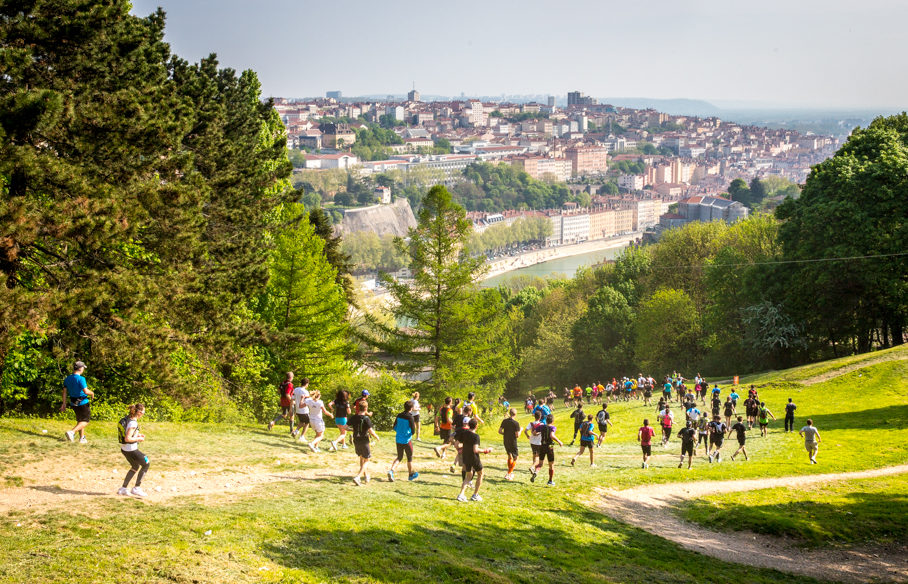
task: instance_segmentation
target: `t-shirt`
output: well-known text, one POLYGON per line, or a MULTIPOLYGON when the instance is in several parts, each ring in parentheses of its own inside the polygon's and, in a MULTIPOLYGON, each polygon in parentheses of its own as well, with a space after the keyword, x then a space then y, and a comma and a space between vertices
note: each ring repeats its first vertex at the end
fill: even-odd
POLYGON ((701 415, 700 409, 694 407, 686 411, 692 422, 697 422, 701 415))
POLYGON ((593 426, 592 422, 588 421, 584 421, 580 429, 580 437, 581 441, 593 441, 594 438, 593 433, 593 426))
POLYGON ((136 442, 129 443, 125 442, 125 437, 129 435, 129 430, 134 428, 136 433, 138 433, 138 420, 127 417, 120 422, 120 431, 123 431, 122 441, 120 445, 122 451, 127 452, 136 451, 138 448, 138 443, 136 442), (123 423, 125 420, 125 426, 123 423))
POLYGON ((660 418, 660 422, 663 427, 671 428, 674 417, 671 411, 665 412, 667 411, 663 410, 659 413, 660 418))
POLYGON ((715 438, 722 439, 726 431, 727 427, 725 423, 720 421, 719 422, 713 421, 709 423, 709 427, 711 435, 715 438))
POLYGON ((371 419, 367 416, 359 414, 354 414, 347 419, 347 424, 352 430, 354 442, 361 443, 365 443, 369 442, 369 431, 373 426, 371 419))
POLYGON ((458 440, 463 445, 462 456, 464 460, 476 460, 479 458, 479 454, 474 452, 474 446, 480 446, 480 438, 477 433, 469 430, 463 430, 458 440))
POLYGON ((78 406, 89 403, 89 399, 85 390, 87 389, 87 382, 83 376, 73 373, 66 377, 63 382, 64 386, 67 390, 71 405, 78 406))
POLYGON ((681 429, 678 433, 678 435, 681 439, 683 444, 687 445, 693 443, 695 440, 696 432, 695 428, 691 427, 686 427, 681 429))
POLYGON ((656 434, 653 428, 649 426, 644 426, 639 429, 640 437, 640 444, 646 446, 651 445, 652 437, 656 434))
POLYGON ((291 396, 293 395, 294 389, 293 385, 291 381, 286 381, 281 385, 280 396, 280 407, 289 407, 292 405, 291 396))
POLYGON ((788 403, 785 407, 787 417, 792 417, 794 416, 794 412, 797 408, 797 406, 793 403, 788 403))
POLYGON ((335 400, 333 403, 334 413, 335 417, 345 419, 348 415, 349 406, 348 402, 344 401, 339 401, 335 400))
POLYGON ((529 433, 530 437, 528 442, 532 445, 537 445, 537 446, 541 444, 541 437, 538 433, 533 433, 537 430, 537 426, 541 423, 534 420, 527 424, 526 429, 529 433))
POLYGON ((739 441, 745 439, 745 432, 747 431, 747 427, 741 422, 737 422, 730 428, 737 433, 737 438, 739 441))
POLYGON ((596 419, 598 424, 603 427, 603 429, 607 427, 607 423, 610 419, 610 415, 608 411, 604 410, 600 410, 596 415, 596 419))
POLYGON ((449 406, 442 406, 438 413, 439 429, 450 430, 452 426, 453 416, 453 409, 449 406))
POLYGON ((671 394, 672 386, 670 382, 666 382, 663 387, 663 392, 667 394, 671 394))
POLYGON ((735 392, 733 390, 730 396, 733 402, 737 402, 740 396, 735 392))
POLYGON ((415 422, 411 413, 407 412, 403 412, 398 414, 395 420, 394 428, 396 435, 396 443, 401 444, 405 444, 409 443, 414 432, 415 422))
POLYGON ((813 426, 805 426, 799 431, 804 434, 805 439, 805 443, 816 443, 816 437, 818 433, 817 429, 813 426))
POLYGON ((571 413, 570 417, 574 419, 574 425, 578 427, 580 426, 585 417, 584 413, 581 409, 577 409, 571 413))
POLYGON ((419 404, 418 400, 412 399, 414 400, 410 400, 413 402, 413 407, 411 411, 411 412, 414 416, 420 414, 421 408, 420 404, 419 404))
POLYGON ((556 428, 554 425, 548 425, 544 423, 540 423, 537 427, 537 431, 539 432, 540 440, 540 445, 544 447, 549 447, 555 442, 552 438, 555 432, 556 428))
POLYGON ((724 405, 724 412, 726 416, 730 416, 733 414, 734 410, 734 404, 731 402, 726 402, 724 405))
POLYGON ((293 389, 293 403, 296 404, 296 414, 309 414, 309 409, 305 403, 307 397, 309 397, 309 393, 307 389, 303 387, 297 387, 293 389))
POLYGON ((517 441, 517 436, 521 429, 519 424, 515 419, 508 417, 510 418, 503 419, 500 425, 500 428, 503 432, 503 441, 505 445, 516 445, 517 441))
POLYGON ((324 403, 321 399, 315 400, 310 397, 306 397, 304 403, 309 411, 310 422, 316 425, 323 424, 323 413, 325 408, 324 403))

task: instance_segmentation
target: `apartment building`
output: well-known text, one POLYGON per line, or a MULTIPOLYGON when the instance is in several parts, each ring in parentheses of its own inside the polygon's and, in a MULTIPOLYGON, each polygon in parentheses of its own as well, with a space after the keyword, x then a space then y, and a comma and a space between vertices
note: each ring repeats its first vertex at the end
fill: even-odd
POLYGON ((590 211, 590 240, 610 237, 616 234, 616 219, 617 213, 615 209, 600 206, 590 211))
POLYGON ((538 156, 519 156, 509 160, 511 165, 524 171, 533 179, 540 180, 550 178, 560 182, 566 182, 572 176, 572 168, 571 161, 564 158, 550 158, 538 156))
POLYGON ((577 176, 603 174, 607 172, 608 168, 607 164, 608 154, 605 148, 594 146, 572 146, 564 150, 565 158, 571 161, 572 167, 572 175, 577 176))
POLYGON ((620 188, 626 189, 631 191, 642 190, 645 185, 645 177, 642 175, 637 175, 623 174, 619 176, 617 183, 620 188))

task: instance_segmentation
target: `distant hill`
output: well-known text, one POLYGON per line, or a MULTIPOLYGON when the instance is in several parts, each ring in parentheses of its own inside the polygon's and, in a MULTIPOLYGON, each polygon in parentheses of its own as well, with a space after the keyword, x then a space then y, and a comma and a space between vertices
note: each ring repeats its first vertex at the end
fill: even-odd
POLYGON ((647 109, 651 108, 662 112, 674 115, 684 115, 705 117, 722 115, 723 109, 707 101, 681 98, 675 99, 662 99, 639 97, 609 97, 605 98, 599 98, 599 102, 616 106, 637 109, 647 109))

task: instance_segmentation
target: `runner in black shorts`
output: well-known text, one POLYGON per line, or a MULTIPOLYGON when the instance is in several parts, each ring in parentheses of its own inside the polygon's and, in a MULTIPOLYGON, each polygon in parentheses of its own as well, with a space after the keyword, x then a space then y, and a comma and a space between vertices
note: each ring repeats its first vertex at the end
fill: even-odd
POLYGON ((715 415, 709 425, 709 438, 710 446, 708 452, 709 462, 713 462, 713 457, 717 463, 720 462, 720 452, 723 445, 726 429, 726 425, 722 422, 719 415, 715 415))
POLYGON ((541 439, 537 431, 537 427, 541 422, 541 411, 534 411, 534 420, 528 423, 523 431, 529 440, 532 454, 532 463, 530 469, 529 468, 531 475, 534 474, 534 470, 540 457, 540 443, 541 439))
POLYGON ((596 415, 597 426, 599 433, 599 437, 597 443, 597 447, 601 446, 601 444, 608 429, 612 424, 610 420, 610 415, 607 411, 607 404, 603 402, 602 408, 596 415))
POLYGON ((692 460, 694 453, 697 431, 692 422, 688 421, 685 428, 683 428, 678 432, 677 436, 681 439, 682 443, 681 455, 678 468, 682 468, 685 455, 688 455, 688 469, 691 469, 692 460))
POLYGON ((465 490, 475 477, 474 492, 470 500, 478 502, 483 501, 478 492, 482 483, 483 473, 483 467, 480 457, 480 453, 490 453, 492 448, 480 449, 480 437, 475 432, 478 422, 477 418, 471 418, 468 423, 468 428, 462 429, 459 435, 459 440, 464 447, 461 454, 463 473, 461 490, 457 497, 457 501, 466 502, 465 490))
POLYGON ((361 402, 356 405, 357 413, 349 417, 347 421, 347 426, 350 430, 353 436, 353 442, 355 451, 359 458, 360 465, 358 473, 354 476, 353 481, 359 487, 363 476, 367 484, 370 480, 370 476, 367 471, 368 462, 371 457, 370 442, 370 438, 374 438, 377 442, 379 438, 375 432, 371 420, 367 415, 368 404, 365 402, 361 402))
POLYGON ((507 472, 505 476, 505 480, 513 480, 513 474, 517 463, 518 455, 518 451, 517 440, 521 432, 520 424, 516 420, 516 409, 510 408, 508 411, 508 417, 501 421, 499 432, 503 437, 504 448, 507 454, 507 472))
POLYGON ((555 458, 553 448, 555 443, 565 446, 555 434, 556 428, 552 423, 554 419, 551 414, 546 417, 545 422, 538 425, 536 433, 540 436, 540 449, 539 460, 536 466, 531 470, 532 474, 530 481, 534 482, 538 471, 544 463, 544 459, 548 459, 549 469, 549 480, 546 486, 554 486, 553 478, 554 474, 554 462, 555 458))
POLYGON ((738 453, 743 453, 746 461, 748 458, 745 447, 747 426, 743 423, 743 419, 741 416, 737 416, 737 422, 732 427, 728 429, 729 436, 733 430, 736 432, 739 445, 739 447, 731 457, 733 461, 738 453))

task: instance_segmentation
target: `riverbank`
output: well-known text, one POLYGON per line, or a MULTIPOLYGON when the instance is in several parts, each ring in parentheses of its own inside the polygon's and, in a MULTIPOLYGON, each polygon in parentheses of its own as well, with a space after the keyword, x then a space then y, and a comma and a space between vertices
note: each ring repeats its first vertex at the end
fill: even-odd
POLYGON ((576 244, 551 247, 535 250, 489 262, 489 269, 484 276, 484 280, 523 268, 529 267, 540 263, 588 253, 627 246, 628 244, 641 237, 642 233, 637 232, 623 236, 606 239, 594 240, 576 244))

